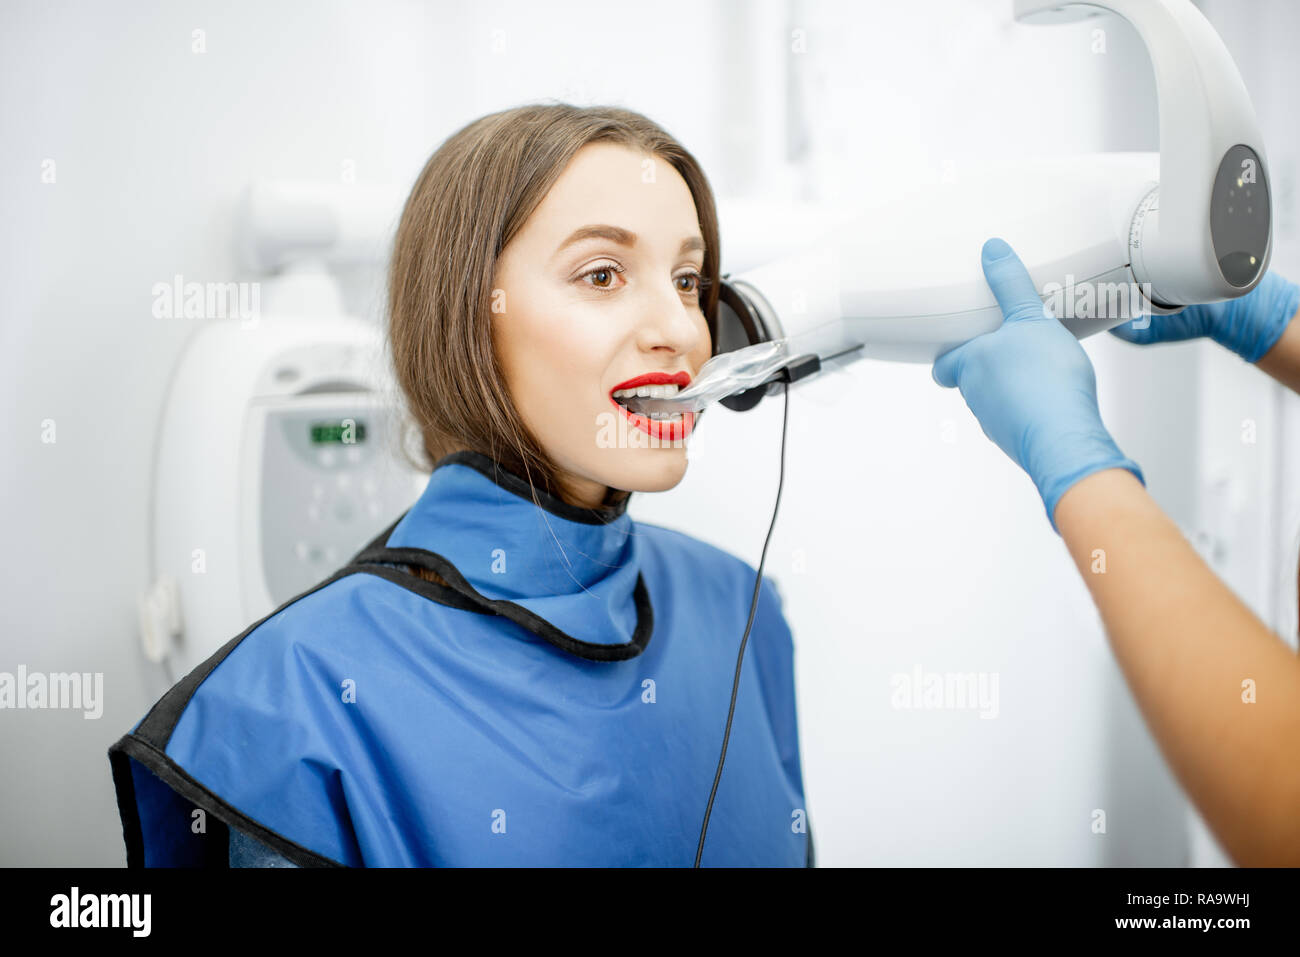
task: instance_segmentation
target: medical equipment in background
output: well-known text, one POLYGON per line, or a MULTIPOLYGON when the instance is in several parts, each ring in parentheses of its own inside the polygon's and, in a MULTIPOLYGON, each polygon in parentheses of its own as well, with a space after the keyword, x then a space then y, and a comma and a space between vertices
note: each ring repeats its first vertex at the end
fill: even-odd
POLYGON ((1169 313, 1189 304, 1226 300, 1248 293, 1265 273, 1271 253, 1271 202, 1267 161, 1251 100, 1234 63, 1214 29, 1189 0, 1014 0, 1014 17, 1026 23, 1063 22, 1110 10, 1131 22, 1152 57, 1159 109, 1160 153, 1109 153, 998 162, 948 184, 909 184, 904 157, 897 181, 881 185, 891 199, 826 232, 818 241, 790 256, 722 280, 715 354, 692 384, 673 397, 628 400, 635 412, 700 410, 713 401, 743 412, 783 385, 865 357, 923 363, 1001 325, 1003 316, 981 270, 980 249, 995 235, 1010 243, 1062 323, 1080 339, 1142 315, 1169 313), (789 377, 772 378, 776 369, 789 369, 789 377))
POLYGON ((153 585, 139 605, 145 656, 171 664, 175 681, 235 636, 348 561, 386 523, 411 505, 428 479, 400 461, 397 411, 391 405, 381 332, 374 323, 345 314, 337 284, 324 265, 383 261, 378 245, 390 232, 389 214, 400 207, 400 196, 356 186, 253 183, 243 197, 239 235, 244 266, 260 272, 280 271, 259 284, 262 306, 252 322, 237 318, 209 319, 193 333, 173 374, 156 440, 151 542, 153 585))

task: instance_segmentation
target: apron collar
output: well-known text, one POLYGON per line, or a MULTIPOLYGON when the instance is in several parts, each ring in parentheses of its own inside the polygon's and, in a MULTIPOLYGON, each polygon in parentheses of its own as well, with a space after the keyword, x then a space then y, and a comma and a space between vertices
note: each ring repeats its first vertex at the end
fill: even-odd
POLYGON ((653 630, 653 614, 641 570, 641 551, 634 521, 626 513, 629 496, 617 505, 595 508, 577 507, 539 489, 483 453, 464 450, 443 457, 435 464, 424 492, 392 528, 381 548, 366 551, 358 561, 398 561, 433 569, 478 610, 508 618, 552 644, 578 657, 603 661, 623 660, 641 654, 653 630))

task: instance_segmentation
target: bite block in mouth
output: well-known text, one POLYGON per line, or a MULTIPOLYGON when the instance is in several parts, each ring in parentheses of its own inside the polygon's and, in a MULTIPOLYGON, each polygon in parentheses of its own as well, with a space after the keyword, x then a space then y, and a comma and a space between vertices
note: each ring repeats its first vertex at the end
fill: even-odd
POLYGON ((648 396, 632 396, 622 398, 616 397, 615 401, 623 405, 633 412, 641 414, 658 413, 673 413, 695 411, 692 400, 681 401, 670 398, 659 398, 648 396))

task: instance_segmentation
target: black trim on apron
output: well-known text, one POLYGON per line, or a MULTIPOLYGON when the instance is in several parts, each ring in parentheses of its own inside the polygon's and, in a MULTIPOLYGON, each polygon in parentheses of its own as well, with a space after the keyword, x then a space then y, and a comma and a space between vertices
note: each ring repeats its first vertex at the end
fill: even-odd
POLYGON ((572 505, 545 491, 536 487, 492 458, 480 452, 469 450, 462 450, 449 454, 438 460, 433 467, 435 471, 444 465, 459 464, 470 466, 502 488, 525 500, 533 502, 552 514, 571 521, 596 525, 610 524, 626 512, 631 495, 624 496, 616 505, 591 508, 572 505))
POLYGON ((342 863, 312 851, 249 818, 195 780, 164 752, 176 726, 198 687, 238 644, 265 621, 300 599, 345 576, 365 569, 349 564, 327 579, 287 601, 232 639, 173 686, 157 701, 137 727, 109 747, 108 753, 123 830, 128 868, 143 867, 145 862, 143 834, 130 763, 133 758, 181 796, 217 819, 220 826, 209 833, 204 857, 207 866, 228 867, 228 827, 235 827, 259 840, 294 863, 304 867, 343 867, 342 863))
MULTIPOLYGON (((618 645, 590 642, 569 635, 528 609, 511 601, 490 599, 478 592, 449 560, 439 554, 423 548, 388 547, 387 542, 405 513, 351 559, 349 566, 368 566, 361 569, 381 576, 401 586, 446 605, 507 618, 569 654, 589 660, 603 662, 627 660, 641 654, 650 641, 654 625, 653 609, 643 576, 639 573, 633 595, 637 613, 637 625, 629 641, 618 645), (449 583, 447 587, 391 565, 410 565, 434 571, 449 583)), ((463 451, 443 457, 435 468, 450 464, 463 464, 471 466, 510 492, 528 499, 532 486, 479 452, 463 451)), ((589 524, 606 524, 624 514, 628 500, 615 507, 588 509, 573 506, 537 490, 543 508, 560 517, 589 524)))

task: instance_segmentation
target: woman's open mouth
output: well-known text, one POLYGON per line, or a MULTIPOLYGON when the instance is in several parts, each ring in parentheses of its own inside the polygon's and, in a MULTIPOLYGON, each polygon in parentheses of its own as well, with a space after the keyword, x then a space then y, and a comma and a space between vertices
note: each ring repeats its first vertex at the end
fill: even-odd
POLYGON ((644 413, 634 412, 618 400, 638 395, 648 397, 663 398, 677 393, 684 384, 674 383, 646 384, 613 390, 610 397, 613 404, 635 427, 657 439, 673 441, 684 439, 694 428, 696 412, 660 413, 644 413))

